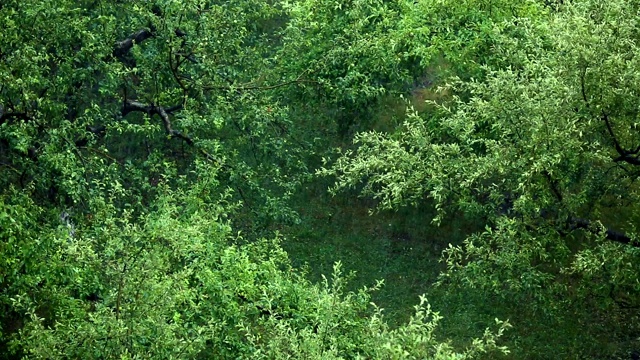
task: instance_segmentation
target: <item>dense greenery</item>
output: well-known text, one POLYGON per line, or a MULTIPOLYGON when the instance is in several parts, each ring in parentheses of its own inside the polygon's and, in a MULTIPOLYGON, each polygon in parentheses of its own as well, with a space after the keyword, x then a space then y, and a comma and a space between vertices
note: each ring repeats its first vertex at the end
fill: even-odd
POLYGON ((638 67, 640 1, 436 0, 243 0, 224 2, 201 0, 113 1, 53 0, 8 0, 0 3, 0 220, 0 358, 231 358, 371 359, 571 358, 627 358, 636 346, 640 300, 636 204, 639 196, 638 67), (377 247, 388 239, 413 246, 394 251, 377 266, 390 267, 379 278, 370 274, 344 275, 343 269, 369 270, 364 251, 375 264, 377 247), (405 297, 402 282, 380 289, 387 274, 425 283, 405 297), (380 292, 393 317, 372 302, 380 292), (339 245, 335 253, 322 247, 328 239, 339 245), (367 208, 378 210, 368 221, 359 213, 367 208), (490 316, 466 312, 484 307, 491 308, 490 316), (431 301, 451 319, 431 310, 431 301), (444 268, 433 264, 441 252, 444 268))

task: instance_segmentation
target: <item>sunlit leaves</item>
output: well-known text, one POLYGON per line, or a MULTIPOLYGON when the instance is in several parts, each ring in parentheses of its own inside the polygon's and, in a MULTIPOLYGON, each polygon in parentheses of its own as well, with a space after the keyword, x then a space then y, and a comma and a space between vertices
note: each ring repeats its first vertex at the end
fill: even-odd
MULTIPOLYGON (((359 134, 355 140, 356 150, 345 151, 331 168, 323 169, 321 174, 338 174, 335 190, 358 187, 363 194, 379 199, 381 208, 396 208, 421 202, 432 203, 439 212, 434 220, 439 221, 446 211, 478 215, 488 224, 487 231, 471 236, 463 247, 448 250, 448 263, 452 272, 460 272, 463 280, 505 295, 504 285, 517 292, 541 295, 536 289, 552 289, 546 285, 562 280, 557 274, 572 267, 589 274, 598 267, 590 249, 582 253, 572 242, 583 240, 587 248, 601 249, 602 244, 592 244, 568 224, 577 218, 600 220, 608 227, 627 229, 632 237, 638 193, 636 169, 617 158, 622 150, 633 151, 640 140, 634 130, 638 115, 637 66, 637 3, 621 1, 606 7, 594 1, 578 1, 552 14, 539 12, 537 17, 511 19, 488 27, 482 25, 475 31, 486 31, 491 40, 492 53, 485 53, 484 66, 477 68, 487 77, 449 80, 453 88, 460 95, 434 113, 416 115, 410 111, 403 127, 394 135, 371 132, 359 134)), ((610 269, 613 283, 624 282, 621 274, 635 272, 632 262, 622 262, 610 269)), ((606 263, 614 264, 630 255, 614 248, 608 250, 606 263)), ((523 11, 534 11, 535 5, 522 6, 523 11)), ((421 31, 429 33, 433 28, 424 24, 421 31)), ((460 39, 470 40, 461 29, 460 39)), ((422 36, 419 31, 404 35, 422 36)))

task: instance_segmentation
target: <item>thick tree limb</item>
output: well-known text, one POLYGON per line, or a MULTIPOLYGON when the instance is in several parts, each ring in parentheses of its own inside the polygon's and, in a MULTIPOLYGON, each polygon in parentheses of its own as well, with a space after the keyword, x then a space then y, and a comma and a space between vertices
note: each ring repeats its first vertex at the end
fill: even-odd
MULTIPOLYGON (((615 230, 605 228, 604 234, 606 239, 609 240, 620 243, 636 247, 640 247, 640 243, 634 240, 630 237, 623 233, 615 230)), ((569 228, 572 230, 580 229, 585 230, 592 233, 599 233, 598 229, 593 226, 593 222, 586 219, 578 218, 569 218, 569 228)))
POLYGON ((608 132, 614 143, 614 147, 619 155, 618 157, 614 159, 614 162, 625 162, 634 165, 640 165, 640 145, 633 150, 627 150, 622 147, 619 142, 612 128, 608 114, 602 112, 602 119, 605 123, 608 132))
POLYGON ((630 152, 626 154, 620 156, 614 159, 614 162, 624 162, 628 163, 632 165, 640 165, 640 160, 639 155, 633 155, 638 153, 634 151, 635 152, 630 152))
POLYGON ((132 100, 126 100, 122 110, 122 115, 125 116, 131 112, 145 112, 151 116, 158 115, 162 120, 164 129, 168 136, 182 139, 190 145, 194 144, 193 140, 190 137, 183 134, 179 131, 173 129, 169 116, 170 112, 176 111, 182 108, 182 104, 166 109, 164 107, 153 105, 148 105, 132 100))
POLYGON ((122 60, 123 58, 135 44, 139 44, 149 38, 154 36, 153 29, 142 29, 132 34, 124 40, 120 41, 115 44, 113 52, 113 56, 117 58, 122 60))

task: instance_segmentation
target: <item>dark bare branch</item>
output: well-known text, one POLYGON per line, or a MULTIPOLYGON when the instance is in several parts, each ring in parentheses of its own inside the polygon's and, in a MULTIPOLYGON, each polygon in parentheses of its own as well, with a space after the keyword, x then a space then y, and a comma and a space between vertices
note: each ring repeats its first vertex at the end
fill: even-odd
MULTIPOLYGON (((636 247, 640 247, 640 243, 637 242, 627 235, 621 232, 606 228, 605 227, 604 232, 605 238, 612 241, 636 247)), ((571 218, 569 221, 569 228, 572 230, 581 229, 593 233, 600 233, 597 227, 593 226, 593 222, 586 219, 578 218, 571 218)))
POLYGON ((26 113, 22 112, 20 112, 0 113, 0 124, 2 124, 5 122, 16 119, 18 120, 29 121, 33 119, 26 113))
POLYGON ((173 52, 171 48, 169 50, 169 62, 170 68, 172 75, 183 92, 183 105, 186 100, 187 94, 188 94, 188 90, 186 86, 182 80, 179 74, 179 69, 181 62, 178 55, 176 55, 175 65, 173 60, 174 58, 173 52))
MULTIPOLYGON (((181 139, 189 145, 194 146, 195 144, 192 138, 184 134, 177 130, 173 129, 169 115, 170 113, 182 109, 182 105, 176 105, 166 109, 161 106, 150 105, 146 105, 140 102, 132 100, 126 100, 122 109, 122 116, 125 116, 131 112, 135 112, 135 111, 147 113, 149 116, 158 115, 162 121, 165 133, 171 138, 176 138, 181 139)), ((197 150, 209 161, 217 163, 221 165, 219 161, 210 154, 202 149, 197 150)))
POLYGON ((194 144, 193 140, 190 137, 183 134, 179 131, 173 129, 170 121, 169 116, 165 109, 161 107, 155 107, 155 110, 162 120, 165 130, 165 131, 170 137, 174 137, 182 139, 190 145, 194 144))
MULTIPOLYGON (((132 100, 126 100, 122 110, 122 116, 126 116, 129 112, 143 112, 149 114, 149 116, 157 115, 161 118, 165 132, 170 138, 177 138, 181 139, 191 146, 195 146, 193 139, 177 130, 173 129, 169 116, 170 113, 182 109, 182 105, 178 105, 165 109, 164 107, 153 105, 154 104, 148 105, 132 100)), ((217 163, 222 166, 221 162, 219 161, 203 149, 198 149, 199 152, 209 161, 217 163)))
POLYGON ((634 165, 640 165, 640 145, 633 150, 627 150, 622 147, 619 142, 614 132, 609 118, 607 113, 602 112, 602 119, 605 123, 608 132, 614 144, 615 149, 619 155, 618 157, 614 159, 614 162, 625 162, 634 165))
POLYGON ((154 36, 152 29, 142 29, 132 34, 124 40, 120 41, 116 43, 113 52, 113 56, 117 58, 122 60, 123 58, 135 44, 139 44, 149 38, 154 36))
POLYGON ((548 182, 551 190, 553 194, 560 204, 561 203, 563 202, 563 197, 561 192, 559 189, 558 181, 557 180, 552 178, 551 174, 547 171, 543 171, 543 175, 548 182))
POLYGON ((587 67, 584 67, 582 72, 580 80, 581 82, 581 93, 586 107, 589 108, 589 101, 586 92, 585 78, 587 69, 587 67))
POLYGON ((602 114, 602 118, 606 125, 608 131, 611 137, 617 152, 622 156, 626 155, 626 151, 621 147, 614 133, 609 119, 608 114, 607 114, 603 112, 602 114))
MULTIPOLYGON (((190 137, 183 134, 179 131, 173 129, 167 110, 161 106, 152 105, 148 105, 132 100, 126 100, 122 110, 122 115, 125 116, 131 112, 144 112, 150 115, 150 116, 157 115, 161 118, 165 131, 170 137, 174 137, 182 139, 190 145, 193 145, 193 141, 190 137)), ((171 108, 173 112, 182 108, 182 105, 178 105, 171 108)))

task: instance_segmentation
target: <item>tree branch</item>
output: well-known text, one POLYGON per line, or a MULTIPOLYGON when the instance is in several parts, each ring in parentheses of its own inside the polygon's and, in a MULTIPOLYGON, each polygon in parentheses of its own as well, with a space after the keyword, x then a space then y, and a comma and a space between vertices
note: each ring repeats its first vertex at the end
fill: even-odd
POLYGON ((545 171, 547 170, 543 171, 543 175, 548 182, 551 190, 554 196, 555 196, 559 203, 563 203, 563 197, 558 187, 558 181, 552 178, 551 174, 547 171, 545 171))
POLYGON ((614 162, 620 162, 622 161, 634 165, 640 165, 640 145, 633 150, 627 150, 622 147, 619 142, 613 131, 608 115, 604 111, 602 114, 602 119, 605 123, 610 136, 614 142, 614 146, 617 152, 620 156, 614 159, 614 162))
POLYGON ((113 52, 113 56, 123 61, 123 58, 135 44, 139 44, 149 38, 154 37, 153 29, 142 29, 132 34, 124 40, 120 41, 115 44, 113 52))
POLYGON ((602 118, 604 121, 606 125, 608 131, 611 137, 617 152, 622 156, 626 155, 626 151, 621 147, 614 133, 607 114, 603 112, 602 114, 602 118))
MULTIPOLYGON (((604 234, 606 239, 612 241, 628 245, 635 247, 640 247, 640 243, 637 242, 627 235, 621 232, 614 230, 605 228, 604 234)), ((592 226, 593 222, 586 219, 572 217, 569 220, 569 226, 570 230, 582 229, 595 234, 599 232, 597 229, 592 226)))
POLYGON ((174 64, 173 59, 174 56, 171 47, 169 50, 169 65, 172 75, 179 86, 182 90, 183 94, 183 99, 182 104, 186 103, 186 99, 188 92, 188 90, 186 86, 179 75, 179 68, 182 63, 179 58, 179 55, 176 54, 176 64, 174 64))
POLYGON ((9 120, 14 119, 29 121, 33 119, 25 112, 5 112, 5 108, 0 104, 0 125, 9 120))
MULTIPOLYGON (((169 116, 173 112, 183 109, 183 105, 176 105, 169 108, 153 105, 154 104, 148 105, 132 100, 125 100, 122 110, 122 115, 123 117, 132 112, 143 112, 149 114, 149 116, 157 115, 161 118, 165 132, 170 138, 177 138, 181 139, 191 146, 195 146, 193 139, 177 130, 173 129, 169 116)), ((202 148, 197 150, 209 161, 218 163, 222 166, 220 162, 202 148)))
POLYGON ((581 93, 584 101, 587 108, 589 108, 589 103, 588 98, 586 92, 585 78, 587 69, 586 65, 583 69, 580 80, 581 84, 581 93))
POLYGON ((182 139, 190 145, 194 144, 193 140, 190 137, 183 134, 179 131, 173 129, 169 116, 170 112, 182 109, 182 105, 173 106, 168 111, 164 107, 152 105, 148 105, 132 100, 126 100, 122 110, 122 116, 126 116, 129 112, 144 112, 150 115, 150 116, 157 115, 161 118, 165 131, 168 136, 182 139))

